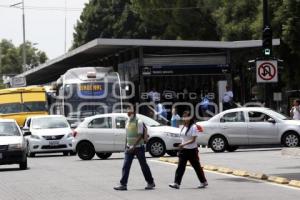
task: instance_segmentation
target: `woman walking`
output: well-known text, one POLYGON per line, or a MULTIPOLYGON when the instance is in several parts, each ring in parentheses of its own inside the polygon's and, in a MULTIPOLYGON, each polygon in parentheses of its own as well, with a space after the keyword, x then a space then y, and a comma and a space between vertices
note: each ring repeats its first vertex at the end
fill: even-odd
POLYGON ((194 122, 193 118, 190 117, 190 112, 186 110, 183 114, 183 117, 184 125, 182 129, 180 134, 181 136, 182 142, 179 146, 180 150, 178 155, 179 159, 178 166, 175 175, 175 179, 174 183, 169 184, 169 187, 177 189, 179 189, 186 166, 188 160, 190 162, 196 173, 200 182, 200 184, 198 188, 203 188, 207 186, 208 186, 208 184, 204 174, 204 172, 200 164, 200 162, 198 154, 198 147, 196 139, 198 133, 197 128, 194 122))

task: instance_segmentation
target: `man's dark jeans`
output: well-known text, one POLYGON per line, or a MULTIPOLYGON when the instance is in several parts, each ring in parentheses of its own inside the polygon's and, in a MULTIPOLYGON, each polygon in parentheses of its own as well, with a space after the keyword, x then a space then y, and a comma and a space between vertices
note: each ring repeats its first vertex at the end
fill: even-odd
POLYGON ((134 158, 134 156, 136 156, 138 160, 143 173, 144 177, 148 184, 150 184, 154 183, 154 181, 149 167, 146 160, 145 153, 145 148, 143 147, 138 147, 132 152, 128 151, 130 150, 128 149, 125 150, 125 156, 122 171, 122 177, 120 181, 121 185, 127 185, 129 174, 132 162, 134 158))

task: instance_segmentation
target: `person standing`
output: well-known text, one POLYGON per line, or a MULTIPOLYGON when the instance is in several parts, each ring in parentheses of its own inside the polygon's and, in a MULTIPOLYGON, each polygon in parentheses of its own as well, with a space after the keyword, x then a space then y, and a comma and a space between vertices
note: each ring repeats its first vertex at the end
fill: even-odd
POLYGON ((296 99, 295 101, 294 99, 293 106, 290 111, 290 114, 293 120, 300 120, 300 99, 296 99))
POLYGON ((173 108, 172 110, 171 125, 173 127, 179 127, 180 116, 177 114, 177 112, 176 108, 173 108))
POLYGON ((230 109, 233 107, 233 93, 228 85, 226 87, 226 91, 223 96, 222 100, 223 106, 223 111, 230 109))
POLYGON ((127 114, 128 114, 129 119, 126 126, 126 138, 127 142, 125 152, 125 156, 122 171, 122 177, 119 185, 114 187, 115 190, 127 190, 127 184, 129 176, 129 174, 132 162, 135 156, 136 156, 138 160, 140 165, 145 179, 147 183, 146 190, 154 189, 155 187, 154 179, 153 179, 151 171, 147 163, 145 155, 144 139, 144 126, 143 122, 136 117, 136 113, 133 107, 132 109, 129 109, 127 114))
POLYGON ((169 187, 176 189, 179 189, 181 184, 182 178, 184 174, 186 167, 187 161, 189 161, 194 169, 201 184, 197 187, 199 188, 203 188, 207 186, 208 186, 208 184, 202 168, 200 164, 200 162, 198 153, 198 146, 196 140, 198 132, 197 129, 196 124, 195 126, 194 121, 190 116, 189 117, 190 113, 189 111, 185 111, 183 115, 184 125, 180 133, 182 141, 182 142, 179 146, 180 150, 178 154, 179 160, 177 168, 175 174, 175 178, 174 183, 169 184, 169 187))

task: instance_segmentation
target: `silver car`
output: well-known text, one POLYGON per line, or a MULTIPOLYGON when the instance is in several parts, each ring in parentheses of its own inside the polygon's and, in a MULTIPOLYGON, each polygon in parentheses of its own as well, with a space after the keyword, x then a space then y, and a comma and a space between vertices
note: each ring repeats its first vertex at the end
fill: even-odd
POLYGON ((257 107, 245 107, 241 108, 231 109, 220 113, 207 121, 199 122, 197 124, 201 132, 198 138, 200 145, 207 145, 215 152, 223 152, 226 150, 231 152, 236 150, 239 146, 254 145, 258 145, 281 144, 287 147, 295 147, 300 145, 300 120, 291 120, 287 117, 277 112, 267 108, 257 107))

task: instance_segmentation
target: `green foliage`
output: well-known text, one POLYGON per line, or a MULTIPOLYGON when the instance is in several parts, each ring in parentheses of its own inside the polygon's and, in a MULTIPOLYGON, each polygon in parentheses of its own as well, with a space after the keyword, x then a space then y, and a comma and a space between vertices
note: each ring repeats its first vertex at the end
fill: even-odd
MULTIPOLYGON (((91 0, 86 5, 75 28, 73 48, 77 47, 99 37, 106 38, 141 38, 164 39, 201 40, 220 40, 231 41, 242 40, 261 39, 263 26, 262 0, 152 0, 91 0)), ((299 88, 300 82, 299 76, 300 72, 300 0, 269 0, 271 24, 274 38, 281 38, 281 46, 274 48, 274 55, 281 58, 285 61, 284 71, 280 74, 286 86, 290 88, 299 88)), ((245 69, 249 67, 248 60, 261 56, 260 49, 248 51, 233 51, 232 58, 232 64, 238 71, 247 73, 246 78, 253 77, 252 74, 245 69)))
MULTIPOLYGON (((18 46, 20 47, 15 47, 13 43, 11 41, 3 39, 0 43, 1 53, 1 59, 0 74, 17 74, 22 72, 22 51, 23 45, 18 46)), ((32 68, 37 66, 40 64, 44 63, 48 59, 45 53, 35 48, 31 42, 26 42, 26 58, 27 68, 32 68)))

